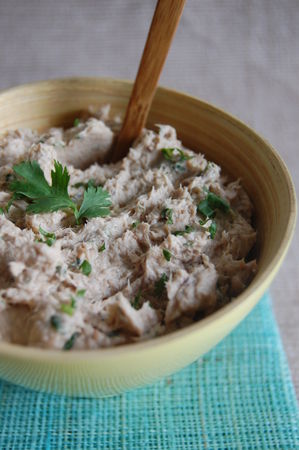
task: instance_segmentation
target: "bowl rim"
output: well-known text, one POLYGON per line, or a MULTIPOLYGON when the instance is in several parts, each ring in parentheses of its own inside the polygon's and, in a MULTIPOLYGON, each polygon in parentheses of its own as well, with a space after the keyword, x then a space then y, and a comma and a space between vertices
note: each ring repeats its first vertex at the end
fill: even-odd
MULTIPOLYGON (((259 143, 268 150, 277 161, 283 173, 290 200, 290 212, 286 228, 277 253, 258 280, 253 279, 249 286, 238 296, 232 299, 230 303, 222 307, 205 318, 194 323, 165 335, 160 336, 144 341, 126 344, 120 346, 94 349, 73 350, 67 353, 61 349, 53 349, 25 346, 4 341, 0 342, 0 356, 6 355, 10 357, 17 357, 22 360, 32 359, 37 360, 46 360, 60 362, 72 362, 80 360, 91 360, 108 359, 129 353, 139 353, 157 346, 166 345, 172 341, 176 341, 190 334, 195 334, 210 326, 212 322, 216 323, 246 302, 250 301, 254 296, 261 297, 267 289, 279 268, 287 252, 294 234, 297 214, 296 193, 293 181, 285 163, 277 151, 268 141, 237 117, 208 102, 190 94, 174 89, 159 85, 157 89, 157 93, 174 95, 178 98, 183 98, 188 101, 198 104, 203 108, 220 116, 226 121, 231 123, 251 139, 259 143)), ((74 85, 85 83, 95 84, 100 83, 124 85, 131 89, 134 81, 127 79, 121 79, 110 77, 101 77, 75 76, 36 81, 15 86, 0 90, 0 98, 9 95, 16 94, 20 91, 31 88, 43 88, 50 84, 61 86, 74 85)))

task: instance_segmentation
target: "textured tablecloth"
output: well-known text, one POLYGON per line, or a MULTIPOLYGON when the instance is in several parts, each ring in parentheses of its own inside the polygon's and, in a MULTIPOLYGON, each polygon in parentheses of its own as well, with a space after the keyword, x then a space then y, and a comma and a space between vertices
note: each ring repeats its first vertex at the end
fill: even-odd
POLYGON ((276 324, 272 312, 269 297, 265 297, 244 322, 226 339, 204 357, 178 373, 151 386, 108 399, 73 399, 34 392, 0 381, 0 449, 32 450, 39 449, 127 449, 131 450, 168 449, 196 449, 223 450, 268 449, 294 450, 299 448, 299 414, 293 386, 276 324))

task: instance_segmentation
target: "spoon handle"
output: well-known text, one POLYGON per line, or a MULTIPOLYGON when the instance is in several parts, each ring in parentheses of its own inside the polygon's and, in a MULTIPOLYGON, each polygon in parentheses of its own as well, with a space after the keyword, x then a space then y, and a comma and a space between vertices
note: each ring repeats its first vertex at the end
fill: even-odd
POLYGON ((127 154, 130 144, 137 138, 145 124, 152 101, 162 69, 164 64, 173 38, 181 16, 183 9, 186 0, 158 0, 138 71, 127 109, 125 118, 112 153, 112 161, 116 161, 122 158, 127 154))

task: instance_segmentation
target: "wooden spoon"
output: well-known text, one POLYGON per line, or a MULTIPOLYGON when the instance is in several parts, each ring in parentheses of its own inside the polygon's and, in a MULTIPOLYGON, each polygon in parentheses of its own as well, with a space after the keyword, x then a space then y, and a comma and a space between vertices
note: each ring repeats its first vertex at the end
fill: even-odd
POLYGON ((126 155, 133 140, 137 138, 145 124, 157 85, 165 61, 173 38, 181 16, 183 9, 186 0, 158 0, 145 46, 132 92, 127 109, 125 118, 120 132, 111 154, 111 160, 115 162, 121 159, 126 155))

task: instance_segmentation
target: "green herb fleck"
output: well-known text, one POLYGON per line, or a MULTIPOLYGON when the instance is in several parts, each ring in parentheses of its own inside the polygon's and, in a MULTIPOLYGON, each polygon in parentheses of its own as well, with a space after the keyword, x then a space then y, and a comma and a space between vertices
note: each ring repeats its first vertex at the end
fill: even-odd
POLYGON ((187 160, 189 160, 193 158, 193 156, 190 156, 185 153, 180 149, 175 147, 176 148, 163 148, 161 151, 165 159, 173 163, 181 162, 187 160))
POLYGON ((105 242, 104 242, 101 247, 100 247, 98 251, 101 252, 102 252, 106 249, 105 244, 105 242))
POLYGON ((3 215, 4 214, 4 210, 1 206, 0 208, 0 214, 3 215))
POLYGON ((52 233, 45 231, 40 225, 39 228, 39 233, 46 238, 44 241, 40 240, 38 241, 46 243, 47 245, 51 247, 55 242, 56 241, 56 237, 54 233, 52 233))
POLYGON ((135 296, 133 301, 132 302, 132 307, 136 309, 136 310, 140 309, 140 301, 141 297, 142 293, 141 295, 141 290, 139 290, 136 296, 135 296))
POLYGON ((138 219, 136 222, 132 223, 132 228, 135 229, 137 228, 140 223, 140 222, 138 219))
POLYGON ((163 249, 163 255, 165 259, 169 262, 170 260, 172 255, 167 249, 163 249))
POLYGON ((75 118, 73 124, 74 127, 77 127, 80 123, 80 119, 79 118, 75 118))
POLYGON ((77 290, 76 295, 78 297, 83 297, 85 295, 86 291, 86 289, 79 289, 81 290, 77 290))
POLYGON ((226 200, 225 200, 213 193, 208 191, 207 194, 206 198, 199 203, 197 207, 197 212, 203 214, 205 218, 206 217, 210 218, 214 217, 217 209, 222 211, 224 212, 228 212, 230 208, 230 207, 226 200))
POLYGON ((62 312, 67 314, 71 316, 73 315, 76 307, 76 301, 74 297, 71 297, 71 299, 70 303, 66 304, 61 304, 61 310, 62 312))
POLYGON ((173 209, 169 208, 164 208, 161 213, 161 218, 164 220, 166 220, 166 224, 173 224, 173 216, 172 218, 173 213, 173 209))
POLYGON ((59 330, 61 327, 61 318, 60 316, 55 314, 50 317, 50 323, 53 329, 54 328, 55 330, 59 330))
POLYGON ((181 236, 186 235, 184 234, 188 234, 194 231, 194 228, 192 226, 188 225, 186 225, 184 230, 177 230, 171 233, 174 234, 176 236, 180 235, 181 236))
POLYGON ((213 239, 214 239, 215 235, 216 235, 217 227, 216 223, 217 222, 213 221, 212 222, 208 230, 209 230, 210 234, 210 238, 213 239))
POLYGON ((84 260, 80 266, 81 267, 79 267, 84 275, 89 276, 92 270, 92 267, 90 263, 86 260, 84 260))
POLYGON ((166 283, 168 280, 168 276, 164 273, 163 273, 160 279, 155 282, 155 288, 154 293, 156 297, 160 297, 162 296, 164 291, 166 287, 166 283))
POLYGON ((70 350, 74 345, 75 341, 79 335, 79 334, 80 333, 77 332, 73 333, 69 339, 65 342, 63 349, 66 350, 70 350))

